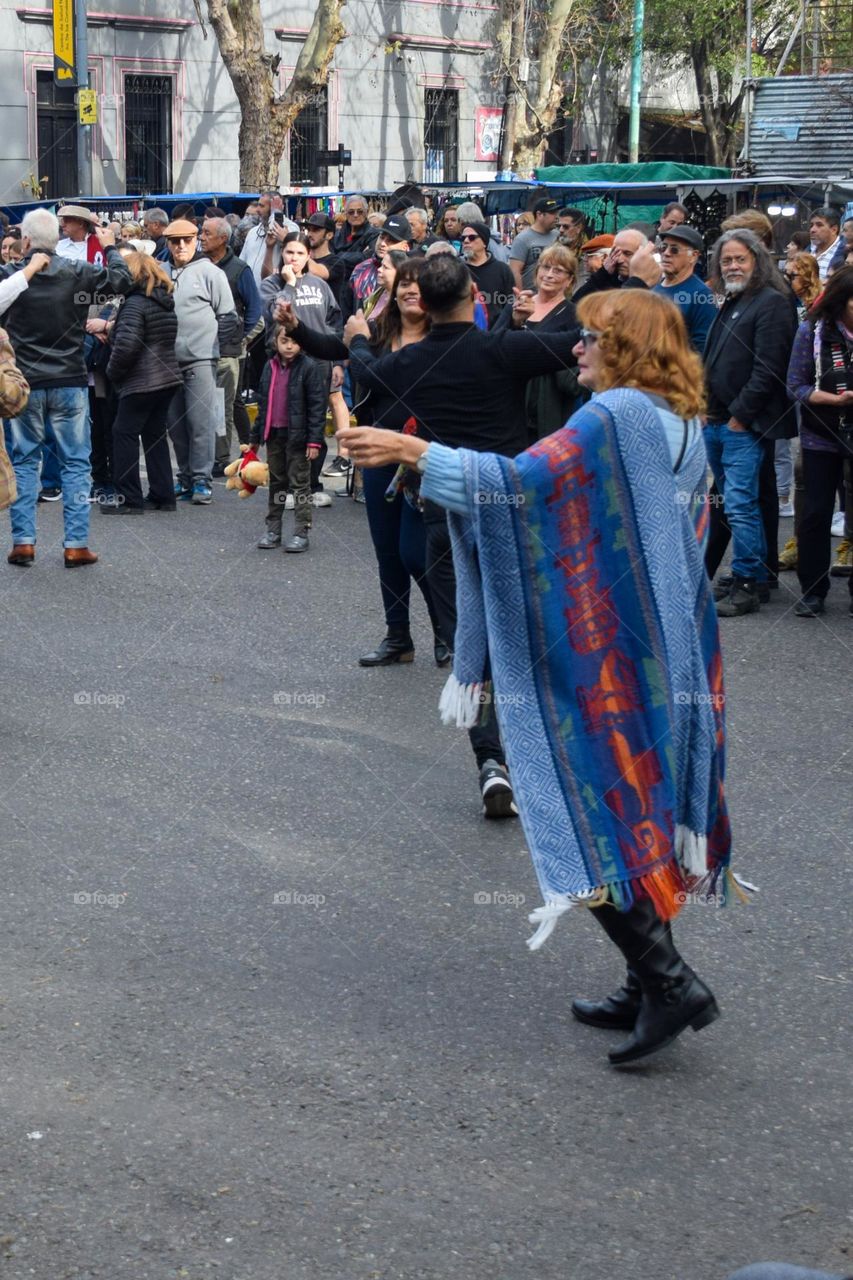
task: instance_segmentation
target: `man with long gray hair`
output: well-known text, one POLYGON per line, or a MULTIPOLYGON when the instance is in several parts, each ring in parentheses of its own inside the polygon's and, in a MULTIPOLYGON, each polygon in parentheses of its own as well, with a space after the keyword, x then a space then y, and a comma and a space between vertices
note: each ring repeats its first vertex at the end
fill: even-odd
POLYGON ((50 264, 31 280, 26 291, 9 307, 6 323, 19 365, 32 389, 27 407, 12 421, 13 462, 19 494, 11 509, 13 547, 7 561, 17 566, 32 566, 35 556, 39 461, 47 427, 52 428, 59 460, 64 510, 64 557, 66 568, 93 564, 99 558, 88 550, 91 478, 91 447, 87 374, 84 356, 85 327, 91 305, 131 290, 131 275, 115 245, 114 232, 98 227, 95 231, 106 258, 103 266, 56 256, 60 225, 55 215, 44 208, 29 211, 21 222, 23 260, 4 269, 3 276, 22 269, 39 254, 49 254, 50 264))
MULTIPOLYGON (((759 610, 761 598, 769 599, 766 540, 759 507, 759 474, 768 443, 795 434, 794 411, 786 390, 786 374, 797 324, 788 289, 770 253, 754 233, 743 228, 725 232, 713 247, 710 268, 711 284, 725 299, 708 335, 704 353, 708 406, 705 443, 716 486, 724 501, 726 518, 733 544, 732 574, 718 583, 715 592, 718 615, 731 618, 759 610)), ((705 559, 710 577, 716 571, 727 540, 715 537, 714 560, 705 559)))

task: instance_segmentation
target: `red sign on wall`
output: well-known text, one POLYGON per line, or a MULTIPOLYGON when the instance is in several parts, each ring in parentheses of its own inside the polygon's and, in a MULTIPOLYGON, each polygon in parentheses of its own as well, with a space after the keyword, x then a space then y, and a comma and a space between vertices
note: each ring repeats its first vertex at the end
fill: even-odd
POLYGON ((500 139, 503 110, 499 107, 480 107, 475 108, 475 157, 476 161, 497 162, 499 158, 500 139))

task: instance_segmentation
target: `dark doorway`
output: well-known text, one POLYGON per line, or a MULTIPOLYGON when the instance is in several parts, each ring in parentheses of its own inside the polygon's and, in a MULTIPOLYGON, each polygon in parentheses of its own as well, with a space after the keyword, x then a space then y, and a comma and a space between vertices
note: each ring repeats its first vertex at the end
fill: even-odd
POLYGON ((172 129, 172 77, 153 75, 127 75, 125 79, 125 134, 126 156, 125 189, 128 194, 171 193, 172 129))
POLYGON ((77 120, 74 88, 55 86, 52 70, 37 70, 36 76, 37 131, 38 179, 44 179, 44 198, 59 200, 77 193, 78 176, 77 169, 77 120))

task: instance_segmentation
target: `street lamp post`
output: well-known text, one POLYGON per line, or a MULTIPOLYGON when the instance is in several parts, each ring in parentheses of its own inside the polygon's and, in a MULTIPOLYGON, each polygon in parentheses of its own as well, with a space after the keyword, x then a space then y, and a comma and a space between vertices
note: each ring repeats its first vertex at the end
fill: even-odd
POLYGON ((629 142, 629 162, 635 164, 639 161, 640 95, 642 79, 643 43, 644 27, 644 0, 634 0, 630 95, 629 142))

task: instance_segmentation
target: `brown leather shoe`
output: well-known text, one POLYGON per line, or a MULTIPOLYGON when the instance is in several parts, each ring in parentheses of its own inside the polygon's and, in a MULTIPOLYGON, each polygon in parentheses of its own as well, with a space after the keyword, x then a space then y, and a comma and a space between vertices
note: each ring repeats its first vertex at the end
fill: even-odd
POLYGON ((65 567, 70 568, 94 564, 98 561, 98 555, 92 552, 87 548, 72 548, 64 550, 64 559, 65 567))
POLYGON ((7 558, 9 564, 25 567, 29 567, 33 564, 35 555, 35 546, 32 544, 15 544, 7 558))

